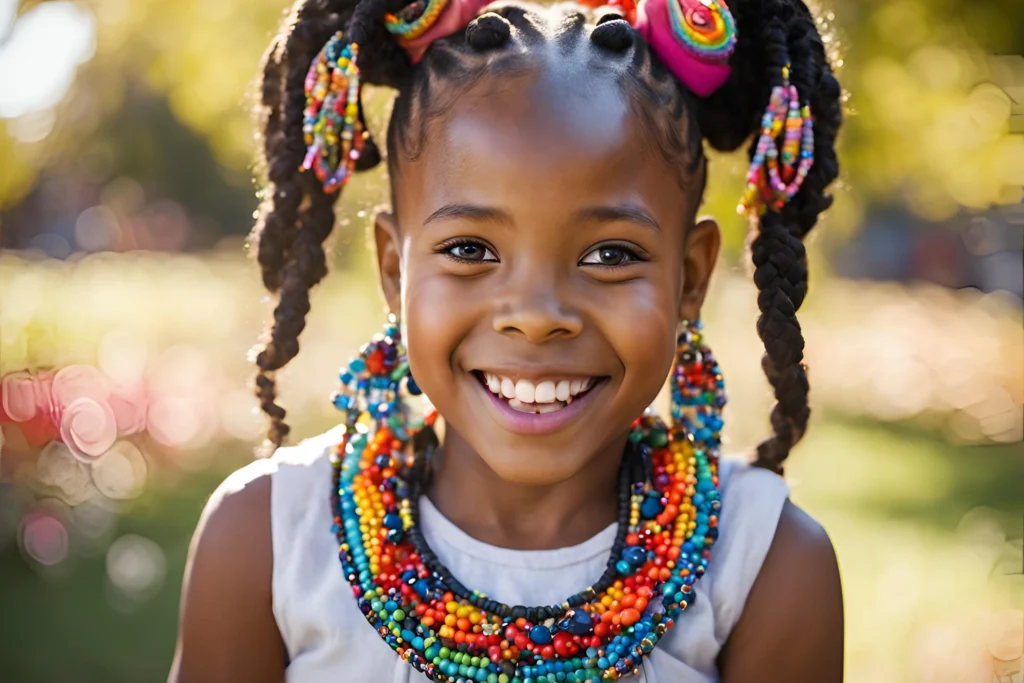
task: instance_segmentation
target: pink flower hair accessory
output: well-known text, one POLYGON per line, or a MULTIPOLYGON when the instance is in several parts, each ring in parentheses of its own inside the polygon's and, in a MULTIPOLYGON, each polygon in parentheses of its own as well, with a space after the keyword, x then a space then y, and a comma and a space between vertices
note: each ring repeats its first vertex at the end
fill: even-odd
POLYGON ((735 22, 724 0, 641 0, 637 6, 634 27, 645 39, 663 64, 692 92, 701 97, 707 97, 723 85, 731 73, 728 60, 735 48, 737 36, 735 22))

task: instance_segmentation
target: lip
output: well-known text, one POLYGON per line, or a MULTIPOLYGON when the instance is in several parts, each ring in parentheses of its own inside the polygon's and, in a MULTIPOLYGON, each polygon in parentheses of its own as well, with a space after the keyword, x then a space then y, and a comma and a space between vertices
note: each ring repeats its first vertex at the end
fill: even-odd
MULTIPOLYGON (((510 432, 525 435, 537 435, 553 433, 562 429, 572 421, 593 401, 593 397, 602 389, 608 378, 603 376, 578 399, 574 400, 565 407, 555 412, 539 414, 521 412, 510 407, 508 403, 489 391, 471 372, 470 379, 481 393, 485 394, 497 414, 498 422, 510 432)), ((524 375, 519 374, 519 378, 527 379, 524 375)), ((546 377, 551 377, 550 372, 546 377)))

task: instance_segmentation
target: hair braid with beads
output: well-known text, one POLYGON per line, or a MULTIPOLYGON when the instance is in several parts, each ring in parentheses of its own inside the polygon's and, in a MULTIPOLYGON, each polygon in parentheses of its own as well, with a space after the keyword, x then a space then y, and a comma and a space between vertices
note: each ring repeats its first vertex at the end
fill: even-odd
MULTIPOLYGON (((685 175, 698 178, 702 193, 707 174, 702 138, 719 151, 732 151, 750 140, 748 152, 753 157, 761 117, 773 86, 781 84, 783 64, 791 62, 791 81, 814 114, 815 163, 799 192, 781 211, 762 214, 751 247, 760 316, 756 327, 766 349, 762 365, 777 399, 770 418, 774 434, 758 447, 757 465, 782 473, 782 462, 805 431, 809 415, 807 375, 802 363, 804 342, 796 313, 807 291, 806 255, 802 240, 832 201, 826 190, 839 171, 833 144, 841 121, 840 88, 832 72, 812 16, 801 0, 732 0, 729 4, 737 24, 738 39, 729 80, 706 100, 695 97, 664 67, 636 31, 609 8, 601 8, 596 28, 587 25, 590 9, 567 2, 550 11, 528 3, 496 3, 460 31, 434 42, 416 66, 385 28, 384 15, 402 9, 405 0, 299 0, 265 57, 262 90, 264 156, 269 181, 254 229, 265 287, 280 296, 269 335, 257 357, 257 395, 271 422, 267 442, 280 446, 288 432, 283 409, 275 403, 274 374, 298 353, 298 342, 309 308, 309 290, 327 274, 323 245, 334 224, 333 204, 341 194, 326 195, 314 175, 297 171, 305 153, 302 127, 305 74, 321 47, 339 29, 360 46, 359 63, 362 82, 394 87, 398 92, 387 131, 388 166, 392 183, 400 181, 400 154, 412 159, 421 154, 427 122, 448 112, 458 97, 484 75, 510 75, 528 70, 532 63, 531 48, 553 42, 565 53, 587 38, 603 49, 589 53, 596 69, 613 72, 629 98, 649 144, 685 175)), ((370 169, 382 159, 373 140, 367 138, 356 170, 370 169)))

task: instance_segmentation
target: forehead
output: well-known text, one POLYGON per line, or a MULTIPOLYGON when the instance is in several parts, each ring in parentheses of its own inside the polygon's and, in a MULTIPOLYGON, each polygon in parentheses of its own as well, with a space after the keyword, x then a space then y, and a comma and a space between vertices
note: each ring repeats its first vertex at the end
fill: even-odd
POLYGON ((422 153, 414 162, 402 161, 402 183, 396 194, 399 212, 418 222, 410 213, 423 217, 447 203, 469 203, 502 208, 514 214, 518 207, 551 216, 560 212, 573 213, 583 204, 639 203, 669 221, 686 212, 695 201, 693 189, 679 186, 679 169, 673 168, 643 133, 628 97, 613 77, 584 73, 570 60, 548 59, 544 67, 511 76, 486 76, 459 97, 449 112, 427 123, 422 153))

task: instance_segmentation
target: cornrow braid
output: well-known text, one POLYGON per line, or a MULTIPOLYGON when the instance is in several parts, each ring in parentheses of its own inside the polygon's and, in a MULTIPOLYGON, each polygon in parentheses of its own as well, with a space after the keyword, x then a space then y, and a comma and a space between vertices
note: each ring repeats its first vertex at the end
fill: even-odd
MULTIPOLYGON (((730 7, 737 22, 738 43, 731 61, 734 70, 725 85, 703 102, 698 115, 705 138, 714 148, 729 152, 744 144, 759 127, 759 119, 773 87, 781 84, 783 66, 790 62, 790 79, 805 104, 809 103, 814 119, 814 164, 798 193, 779 211, 766 211, 760 218, 750 248, 760 313, 756 327, 766 349, 761 365, 777 398, 770 417, 774 434, 758 446, 756 464, 782 475, 784 459, 806 430, 810 412, 808 404, 809 383, 803 359, 804 339, 796 313, 805 298, 809 280, 803 239, 816 224, 819 214, 830 206, 833 198, 825 191, 839 171, 834 145, 842 119, 839 85, 832 72, 811 13, 801 0, 731 0, 730 7)), ((757 137, 750 141, 748 152, 753 159, 757 137)))

